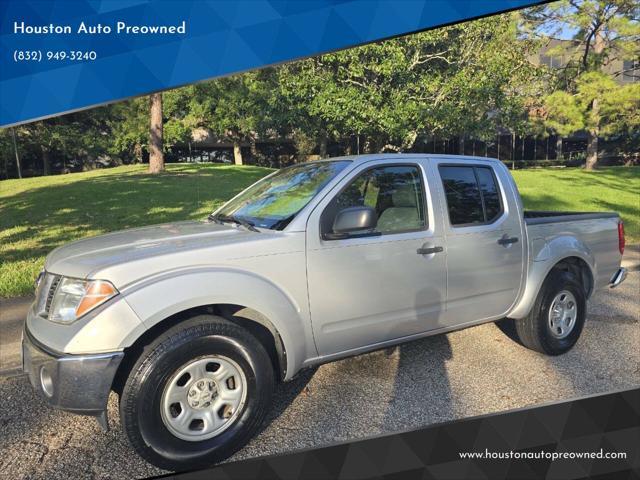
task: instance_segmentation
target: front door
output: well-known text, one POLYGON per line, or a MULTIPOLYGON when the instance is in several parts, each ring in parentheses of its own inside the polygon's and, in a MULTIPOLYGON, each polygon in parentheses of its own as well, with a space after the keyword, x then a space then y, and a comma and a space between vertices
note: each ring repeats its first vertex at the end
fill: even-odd
POLYGON ((424 165, 419 162, 395 163, 384 161, 364 164, 352 172, 313 212, 307 225, 307 268, 310 308, 315 339, 320 355, 328 355, 407 336, 429 330, 437 326, 444 309, 446 297, 446 259, 444 250, 427 250, 443 246, 443 240, 435 223, 432 206, 428 200, 430 190, 425 180, 424 165), (328 239, 322 234, 330 232, 337 211, 354 206, 370 206, 376 210, 378 221, 377 229, 369 235, 343 239, 328 239))

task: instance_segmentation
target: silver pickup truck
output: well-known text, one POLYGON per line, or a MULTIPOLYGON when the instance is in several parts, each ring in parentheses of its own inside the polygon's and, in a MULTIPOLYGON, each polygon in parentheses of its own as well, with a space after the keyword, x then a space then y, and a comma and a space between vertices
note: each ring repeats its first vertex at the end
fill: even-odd
POLYGON ((52 251, 38 280, 36 300, 29 312, 23 336, 23 365, 35 389, 54 407, 95 416, 106 427, 106 405, 111 389, 119 394, 121 423, 137 453, 155 465, 172 470, 209 464, 224 459, 243 446, 258 429, 269 406, 275 381, 287 381, 304 368, 423 337, 495 321, 510 322, 520 344, 544 354, 559 355, 575 345, 586 320, 587 300, 595 289, 621 284, 627 274, 620 266, 624 245, 623 225, 617 213, 525 212, 516 185, 507 168, 497 160, 459 156, 394 154, 336 158, 292 166, 278 171, 255 183, 202 221, 163 224, 117 232, 72 243, 52 251))

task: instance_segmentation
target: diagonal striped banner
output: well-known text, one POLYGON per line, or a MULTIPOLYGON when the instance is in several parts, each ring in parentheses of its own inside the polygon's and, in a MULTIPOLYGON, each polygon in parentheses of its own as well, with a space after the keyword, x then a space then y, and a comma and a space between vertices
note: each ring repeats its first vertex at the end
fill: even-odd
POLYGON ((145 0, 0 0, 0 43, 2 55, 0 74, 0 126, 8 126, 204 80, 257 68, 518 8, 542 2, 519 0, 243 0, 236 1, 192 0, 173 1, 145 0))

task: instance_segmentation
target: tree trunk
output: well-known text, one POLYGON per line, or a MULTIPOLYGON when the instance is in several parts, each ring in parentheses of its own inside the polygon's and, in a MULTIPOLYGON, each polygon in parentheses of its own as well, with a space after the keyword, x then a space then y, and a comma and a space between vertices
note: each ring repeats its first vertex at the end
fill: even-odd
POLYGON ((257 146, 255 138, 251 138, 250 141, 250 149, 252 161, 256 164, 260 165, 262 164, 261 162, 263 158, 263 156, 257 148, 257 146))
POLYGON ((545 160, 549 160, 549 137, 547 134, 546 139, 545 157, 545 160))
POLYGON ((149 154, 149 173, 155 174, 165 170, 163 148, 163 118, 162 93, 155 93, 150 95, 150 131, 149 154))
MULTIPOLYGON (((598 157, 598 137, 599 129, 596 127, 588 131, 587 150, 586 164, 585 166, 587 170, 592 170, 597 167, 598 157)), ((597 104, 597 100, 594 100, 594 104, 597 104)))
POLYGON ((136 143, 134 147, 134 157, 135 155, 134 163, 138 164, 139 163, 143 163, 143 147, 140 143, 136 143))
POLYGON ((15 131, 15 128, 12 128, 12 135, 14 150, 16 161, 18 176, 19 179, 22 179, 22 174, 21 169, 20 158, 17 146, 15 131))
POLYGON ((234 161, 235 165, 243 165, 243 160, 241 148, 241 144, 240 144, 239 140, 234 140, 233 143, 233 147, 234 161))
MULTIPOLYGON (((588 130, 586 169, 591 171, 597 167, 598 159, 598 137, 600 128, 600 107, 598 98, 594 98, 591 104, 590 116, 593 120, 593 125, 588 130)), ((594 54, 599 56, 603 53, 605 46, 605 39, 600 28, 595 32, 594 41, 594 54)), ((599 57, 597 60, 600 61, 599 57)))
POLYGON ((43 168, 43 175, 46 176, 50 174, 50 170, 49 153, 48 149, 43 145, 41 145, 42 158, 43 168))
POLYGON ((593 120, 593 126, 588 129, 587 151, 586 164, 585 166, 587 170, 592 170, 597 167, 598 159, 598 140, 600 116, 599 113, 599 102, 596 97, 591 104, 591 117, 593 120))
POLYGON ((344 151, 344 155, 352 155, 353 151, 352 142, 353 140, 350 135, 347 141, 345 147, 344 151))
POLYGON ((556 160, 561 161, 563 160, 563 139, 561 135, 557 135, 556 138, 556 160))
POLYGON ((320 133, 319 144, 319 155, 321 159, 327 157, 328 141, 328 137, 325 131, 320 133))
POLYGON ((372 140, 369 136, 366 136, 365 139, 363 147, 363 153, 368 154, 373 153, 373 149, 372 140))

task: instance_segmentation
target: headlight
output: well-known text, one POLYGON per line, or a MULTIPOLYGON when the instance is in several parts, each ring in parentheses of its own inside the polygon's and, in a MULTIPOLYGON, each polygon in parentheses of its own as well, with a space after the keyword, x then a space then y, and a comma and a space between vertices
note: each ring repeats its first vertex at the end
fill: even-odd
POLYGON ((118 294, 116 288, 107 281, 97 280, 85 280, 70 278, 62 278, 55 292, 49 311, 49 320, 59 323, 65 324, 69 324, 75 321, 88 312, 118 294))

